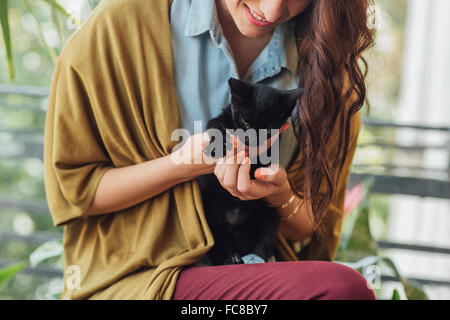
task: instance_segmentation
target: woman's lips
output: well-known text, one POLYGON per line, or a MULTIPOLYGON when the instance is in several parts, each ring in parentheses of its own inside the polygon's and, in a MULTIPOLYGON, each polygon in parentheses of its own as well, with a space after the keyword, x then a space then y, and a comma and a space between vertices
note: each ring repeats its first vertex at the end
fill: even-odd
POLYGON ((273 23, 266 21, 266 22, 256 19, 250 11, 249 7, 246 4, 245 6, 245 10, 248 21, 254 25, 259 27, 263 27, 271 25, 273 23))

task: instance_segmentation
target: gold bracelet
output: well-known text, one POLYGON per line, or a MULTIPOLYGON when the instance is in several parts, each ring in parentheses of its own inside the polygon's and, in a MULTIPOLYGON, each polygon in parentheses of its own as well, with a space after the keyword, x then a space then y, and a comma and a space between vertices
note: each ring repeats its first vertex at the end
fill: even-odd
POLYGON ((288 206, 294 201, 295 197, 295 193, 293 193, 293 194, 285 203, 280 206, 280 208, 286 208, 288 206))
POLYGON ((286 202, 281 205, 273 205, 269 203, 265 200, 264 199, 264 203, 266 204, 266 206, 274 208, 284 208, 290 205, 293 201, 295 197, 295 193, 293 193, 293 194, 286 202))
POLYGON ((281 220, 285 221, 289 220, 297 214, 299 210, 302 205, 303 204, 299 204, 293 211, 292 213, 291 213, 287 216, 281 216, 281 220))

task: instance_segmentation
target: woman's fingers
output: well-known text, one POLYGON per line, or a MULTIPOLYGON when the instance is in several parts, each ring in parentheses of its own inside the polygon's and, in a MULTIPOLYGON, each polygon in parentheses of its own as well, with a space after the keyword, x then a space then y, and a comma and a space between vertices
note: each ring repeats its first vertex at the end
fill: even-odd
POLYGON ((236 186, 237 184, 237 175, 240 164, 245 156, 245 150, 237 154, 229 153, 228 156, 223 157, 219 163, 217 163, 214 172, 222 187, 232 194, 232 195, 240 198, 243 196, 238 191, 236 186))
POLYGON ((265 169, 261 172, 265 173, 267 178, 263 178, 255 180, 250 180, 250 173, 251 165, 250 160, 247 156, 239 158, 236 164, 229 164, 217 165, 215 173, 222 187, 234 196, 242 200, 251 200, 258 199, 272 193, 282 185, 283 177, 285 174, 283 169, 275 167, 261 168, 256 171, 255 174, 260 170, 265 169))
POLYGON ((240 170, 239 174, 238 183, 238 190, 243 193, 245 193, 253 198, 258 199, 274 192, 283 185, 287 177, 286 171, 282 167, 278 165, 273 165, 264 168, 260 168, 255 171, 255 180, 250 180, 249 174, 250 168, 243 165, 240 170))
POLYGON ((258 146, 254 146, 250 147, 241 142, 241 140, 234 135, 230 134, 232 139, 235 138, 236 140, 235 149, 238 151, 242 150, 246 150, 248 154, 252 157, 254 157, 262 153, 267 151, 275 142, 279 137, 279 135, 288 129, 291 125, 287 122, 282 125, 280 129, 275 131, 275 132, 271 137, 266 140, 266 143, 258 146))
POLYGON ((225 166, 224 166, 220 164, 216 164, 216 165, 214 169, 214 173, 216 177, 217 177, 220 182, 224 179, 223 178, 225 171, 225 166))
MULTIPOLYGON (((250 176, 251 164, 250 159, 243 149, 243 145, 237 137, 232 136, 233 148, 227 151, 227 155, 219 160, 216 166, 214 172, 223 188, 227 190, 230 194, 243 200, 249 200, 258 199, 272 193, 277 189, 285 182, 287 175, 284 169, 278 165, 274 165, 256 170, 255 175, 256 180, 251 180, 250 176), (235 151, 241 149, 237 155, 235 151)), ((272 137, 272 141, 268 139, 267 144, 269 147, 279 136, 280 130, 272 137)), ((284 132, 289 126, 288 124, 281 127, 284 132)))
POLYGON ((276 187, 273 184, 259 181, 257 180, 252 180, 250 177, 251 163, 250 158, 247 157, 245 161, 241 165, 239 169, 238 176, 238 181, 237 190, 243 194, 243 200, 253 200, 258 199, 273 191, 276 187))
POLYGON ((284 183, 287 178, 287 174, 286 172, 280 165, 276 164, 273 164, 268 167, 258 168, 255 172, 255 177, 257 180, 266 182, 271 183, 279 187, 284 183))
POLYGON ((238 172, 240 164, 244 159, 245 155, 245 151, 242 151, 235 156, 237 157, 233 157, 234 163, 226 165, 225 172, 223 179, 223 184, 228 188, 234 191, 238 191, 236 187, 237 183, 238 176, 238 172))
MULTIPOLYGON (((231 133, 230 132, 230 137, 233 146, 230 150, 226 150, 226 154, 223 158, 213 159, 215 158, 204 156, 208 164, 217 163, 222 163, 231 156, 235 155, 241 151, 246 151, 252 158, 259 154, 266 151, 270 147, 272 146, 275 141, 279 138, 279 135, 290 127, 290 125, 287 121, 281 128, 268 139, 267 139, 265 144, 259 146, 251 147, 245 145, 238 137, 231 133)), ((209 134, 206 131, 202 133, 195 136, 201 143, 203 152, 210 142, 209 134)))
POLYGON ((239 168, 238 173, 237 190, 242 193, 249 195, 249 194, 252 190, 252 183, 250 177, 251 162, 249 157, 245 157, 245 158, 239 168))

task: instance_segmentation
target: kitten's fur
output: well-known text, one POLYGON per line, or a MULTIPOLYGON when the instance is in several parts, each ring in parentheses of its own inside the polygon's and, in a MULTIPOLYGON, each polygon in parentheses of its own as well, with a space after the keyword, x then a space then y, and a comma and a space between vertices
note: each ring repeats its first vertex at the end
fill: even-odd
MULTIPOLYGON (((268 207, 260 200, 254 200, 244 201, 231 195, 227 190, 222 187, 214 173, 198 177, 207 221, 215 238, 215 244, 209 253, 209 257, 214 265, 243 263, 241 257, 250 253, 255 253, 266 261, 273 255, 275 244, 275 238, 279 223, 277 209, 268 207)), ((207 129, 213 128, 221 130, 224 140, 224 151, 232 147, 225 129, 234 129, 241 128, 245 131, 250 128, 257 129, 279 129, 287 120, 295 107, 297 101, 303 93, 303 89, 297 89, 284 91, 261 84, 255 84, 231 78, 229 84, 232 98, 231 104, 224 108, 221 114, 207 123, 207 129)), ((214 152, 213 139, 205 152, 210 156, 223 157, 223 152, 214 152)), ((256 159, 252 159, 251 178, 254 179, 254 172, 258 167, 267 166, 260 163, 254 163, 256 159)), ((258 141, 259 146, 266 140, 258 141)), ((243 141, 247 146, 249 141, 243 141)))

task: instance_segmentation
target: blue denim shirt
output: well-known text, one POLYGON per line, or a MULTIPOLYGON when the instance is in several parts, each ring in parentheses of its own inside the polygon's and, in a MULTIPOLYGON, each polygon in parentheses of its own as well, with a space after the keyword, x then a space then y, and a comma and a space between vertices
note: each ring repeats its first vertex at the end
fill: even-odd
MULTIPOLYGON (((228 105, 231 99, 228 84, 229 77, 239 78, 237 68, 230 48, 221 31, 214 0, 173 0, 170 10, 170 20, 174 62, 174 71, 175 89, 179 105, 181 126, 193 133, 194 128, 193 121, 202 121, 202 131, 206 130, 206 122, 210 119, 219 115, 222 109, 228 105)), ((289 21, 276 28, 269 43, 251 65, 244 79, 253 83, 261 82, 283 90, 293 89, 298 86, 299 79, 296 73, 298 56, 292 25, 289 21)))
MULTIPOLYGON (((175 86, 180 112, 181 126, 194 134, 194 121, 201 121, 202 131, 206 130, 206 124, 208 120, 219 115, 222 109, 230 103, 231 99, 228 84, 229 77, 239 78, 237 68, 230 47, 221 31, 214 0, 173 0, 170 10, 170 18, 174 63, 174 74, 175 86)), ((243 79, 255 83, 260 82, 284 90, 298 88, 299 78, 297 71, 298 54, 295 42, 295 36, 291 27, 291 23, 287 22, 276 28, 269 43, 251 65, 243 79)), ((281 135, 280 152, 280 164, 286 167, 295 154, 298 144, 291 127, 281 135)), ((255 263, 264 262, 258 257, 251 253, 243 257, 245 263, 255 263)), ((206 255, 197 265, 211 265, 206 255)))

